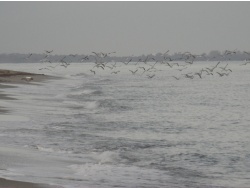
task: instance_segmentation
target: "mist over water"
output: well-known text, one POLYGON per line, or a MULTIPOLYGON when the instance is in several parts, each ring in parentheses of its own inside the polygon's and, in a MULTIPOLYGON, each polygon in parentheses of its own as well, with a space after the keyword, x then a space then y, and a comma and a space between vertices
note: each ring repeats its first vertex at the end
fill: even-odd
MULTIPOLYGON (((94 65, 90 63, 72 63, 67 69, 59 68, 52 71, 39 71, 38 65, 28 64, 1 64, 2 68, 31 72, 44 73, 64 77, 60 79, 51 80, 35 85, 28 84, 6 89, 3 91, 18 100, 0 100, 0 106, 6 107, 12 113, 0 115, 0 151, 4 161, 0 165, 0 176, 7 178, 19 180, 62 185, 68 187, 94 187, 98 188, 109 187, 174 187, 178 188, 191 187, 249 187, 250 177, 250 141, 249 137, 250 111, 250 66, 240 66, 240 62, 223 62, 221 66, 228 63, 233 71, 230 75, 221 77, 217 75, 191 79, 181 77, 180 81, 171 77, 183 74, 159 63, 157 72, 151 72, 156 75, 151 79, 139 72, 133 76, 129 70, 134 70, 134 65, 119 68, 120 74, 113 74, 109 71, 97 70, 95 75, 89 71, 94 65)), ((217 62, 197 62, 187 71, 194 71, 216 64, 217 62)))

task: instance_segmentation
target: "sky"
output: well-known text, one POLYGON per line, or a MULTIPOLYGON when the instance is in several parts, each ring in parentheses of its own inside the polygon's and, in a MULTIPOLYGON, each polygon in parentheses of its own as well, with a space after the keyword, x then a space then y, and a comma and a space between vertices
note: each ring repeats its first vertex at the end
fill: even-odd
POLYGON ((250 51, 250 2, 175 2, 171 1, 161 2, 86 2, 0 2, 0 53, 42 53, 46 50, 54 50, 53 54, 89 54, 94 51, 97 52, 116 52, 116 55, 139 55, 146 54, 165 53, 168 49, 170 53, 188 51, 195 54, 208 53, 212 50, 217 50, 222 51, 229 50, 250 51))

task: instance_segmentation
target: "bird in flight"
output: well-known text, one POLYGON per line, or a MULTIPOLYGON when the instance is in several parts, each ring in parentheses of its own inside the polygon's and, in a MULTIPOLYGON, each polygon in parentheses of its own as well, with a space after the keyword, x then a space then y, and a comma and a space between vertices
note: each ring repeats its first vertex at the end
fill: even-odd
POLYGON ((135 74, 138 70, 137 68, 135 71, 129 70, 134 76, 135 74))
POLYGON ((31 77, 25 77, 20 80, 24 80, 28 82, 29 81, 33 80, 33 78, 31 77))
POLYGON ((201 77, 202 73, 203 72, 196 72, 195 75, 197 75, 201 78, 199 79, 202 79, 202 75, 201 77))
POLYGON ((53 52, 53 50, 49 51, 50 50, 45 50, 46 54, 47 52, 48 54, 53 52))
POLYGON ((26 58, 26 59, 30 58, 33 54, 31 52, 26 58))
POLYGON ((154 74, 152 75, 147 75, 148 78, 151 79, 156 75, 154 74))
POLYGON ((116 74, 120 72, 121 71, 115 71, 111 72, 111 74, 116 74))
POLYGON ((225 75, 228 76, 229 74, 230 73, 225 73, 215 72, 221 77, 225 75))
POLYGON ((246 62, 240 65, 248 65, 246 64, 250 63, 250 61, 248 62, 246 62))
POLYGON ((96 72, 91 69, 90 71, 94 74, 96 74, 96 72))
POLYGON ((213 72, 216 67, 221 63, 219 61, 214 67, 210 69, 211 68, 205 68, 211 72, 213 72))
POLYGON ((181 79, 175 76, 171 76, 177 80, 179 80, 181 79))

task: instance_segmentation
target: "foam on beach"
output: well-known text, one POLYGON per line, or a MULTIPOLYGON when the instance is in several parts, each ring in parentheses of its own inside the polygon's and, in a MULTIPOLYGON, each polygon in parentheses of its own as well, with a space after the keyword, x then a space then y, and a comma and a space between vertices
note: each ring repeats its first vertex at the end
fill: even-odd
POLYGON ((13 115, 0 115, 0 120, 3 122, 9 121, 7 122, 11 121, 22 122, 29 121, 29 118, 28 117, 13 115))

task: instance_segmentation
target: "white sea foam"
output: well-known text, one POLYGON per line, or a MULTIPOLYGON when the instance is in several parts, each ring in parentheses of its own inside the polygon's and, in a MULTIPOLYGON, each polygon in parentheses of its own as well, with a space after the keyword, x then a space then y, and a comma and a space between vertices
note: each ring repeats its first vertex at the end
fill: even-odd
POLYGON ((40 151, 44 152, 53 153, 65 154, 69 154, 73 152, 71 151, 67 151, 56 148, 58 149, 56 149, 49 147, 45 147, 38 145, 34 147, 36 148, 40 151))
POLYGON ((99 105, 100 104, 96 101, 89 101, 85 102, 85 107, 88 109, 96 109, 99 105))
POLYGON ((0 121, 5 122, 26 122, 30 120, 28 117, 15 115, 0 115, 0 121))
POLYGON ((110 151, 104 151, 106 152, 98 153, 92 153, 92 158, 97 162, 95 163, 101 164, 116 163, 119 159, 119 153, 110 151))

